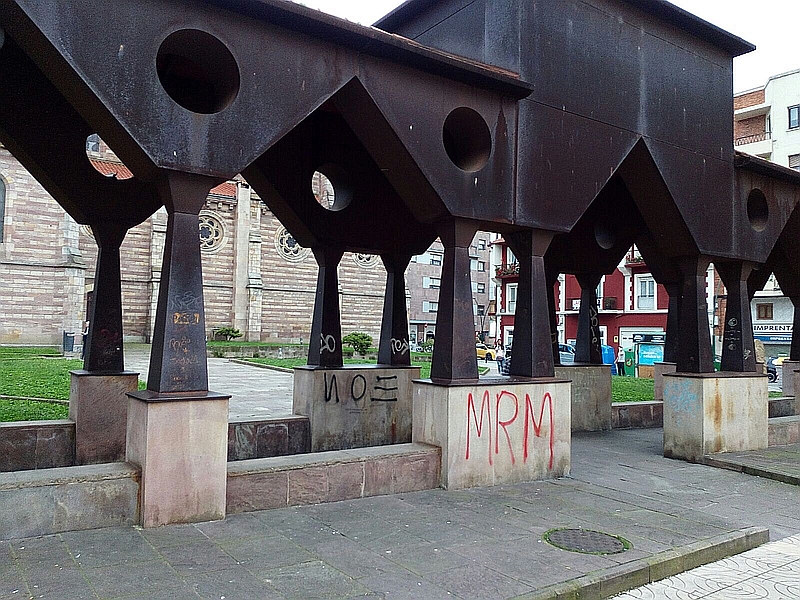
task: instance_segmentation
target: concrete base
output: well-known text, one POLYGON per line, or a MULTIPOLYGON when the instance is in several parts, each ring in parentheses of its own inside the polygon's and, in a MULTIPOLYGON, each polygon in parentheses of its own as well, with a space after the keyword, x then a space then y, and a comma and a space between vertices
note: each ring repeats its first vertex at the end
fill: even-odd
POLYGON ((654 400, 659 401, 663 400, 664 386, 663 375, 676 372, 676 363, 661 362, 659 363, 654 363, 654 400))
POLYGON ((75 460, 78 465, 116 462, 125 461, 128 400, 127 394, 136 391, 138 386, 138 373, 130 372, 101 375, 83 370, 70 371, 71 377, 69 418, 75 422, 75 460))
POLYGON ((562 379, 571 380, 571 421, 572 431, 603 431, 612 429, 612 421, 611 370, 610 365, 568 365, 555 367, 555 377, 562 379))
POLYGON ((462 385, 439 385, 426 381, 414 381, 413 441, 439 446, 442 450, 442 487, 454 489, 538 480, 563 476, 569 474, 571 445, 570 382, 556 378, 532 380, 498 378, 462 385))
POLYGON ((411 407, 412 381, 419 377, 420 367, 404 367, 397 368, 363 365, 354 365, 341 368, 297 367, 294 372, 293 413, 309 417, 311 428, 311 451, 316 452, 411 442, 411 407))
POLYGON ((228 396, 207 392, 205 396, 185 395, 160 396, 148 391, 129 394, 127 437, 127 460, 141 467, 140 517, 143 527, 154 527, 168 524, 206 521, 222 519, 225 515, 228 417, 228 396))
POLYGON ((715 453, 765 449, 768 445, 768 402, 767 377, 760 375, 721 372, 706 374, 694 374, 678 373, 664 375, 664 456, 698 462, 705 455, 715 453))
POLYGON ((800 369, 800 361, 796 361, 784 360, 781 366, 782 370, 781 378, 782 380, 782 392, 784 396, 789 396, 793 397, 796 395, 795 390, 798 389, 798 383, 797 379, 798 375, 797 371, 800 369))

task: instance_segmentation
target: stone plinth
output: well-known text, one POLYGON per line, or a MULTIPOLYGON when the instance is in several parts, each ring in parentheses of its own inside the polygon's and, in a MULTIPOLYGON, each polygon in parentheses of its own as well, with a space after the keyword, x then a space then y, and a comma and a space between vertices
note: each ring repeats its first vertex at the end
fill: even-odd
POLYGON ((79 465, 125 461, 128 400, 127 394, 137 390, 139 373, 125 372, 104 375, 82 370, 70 371, 71 377, 69 417, 75 424, 75 462, 79 465))
POLYGON ((209 392, 201 393, 195 392, 167 395, 145 391, 129 394, 127 441, 127 460, 141 467, 140 517, 143 527, 154 527, 167 524, 207 521, 221 519, 225 516, 228 416, 228 396, 209 392))
POLYGON ((341 368, 329 368, 306 366, 294 370, 293 414, 308 416, 311 427, 311 451, 316 452, 411 442, 411 409, 412 381, 419 377, 420 367, 392 367, 361 365, 354 365, 341 368))
POLYGON ((796 361, 784 360, 781 366, 782 372, 781 376, 782 382, 782 392, 784 396, 789 396, 794 397, 796 394, 795 390, 797 389, 798 383, 796 380, 797 374, 797 370, 800 369, 800 361, 796 361))
POLYGON ((764 449, 768 446, 768 396, 766 376, 747 373, 720 372, 705 374, 674 373, 664 375, 664 456, 697 462, 705 455, 714 453, 764 449))
POLYGON ((555 367, 555 377, 572 381, 571 392, 571 413, 572 431, 602 431, 612 429, 611 384, 611 370, 610 365, 569 365, 555 367))
POLYGON ((571 433, 570 382, 554 378, 539 379, 493 378, 467 384, 439 385, 426 380, 414 382, 413 441, 439 446, 442 450, 442 487, 454 489, 547 479, 568 475, 570 468, 571 433))
POLYGON ((654 364, 654 400, 659 401, 663 400, 664 386, 663 378, 664 374, 676 372, 676 363, 666 362, 658 362, 654 364))

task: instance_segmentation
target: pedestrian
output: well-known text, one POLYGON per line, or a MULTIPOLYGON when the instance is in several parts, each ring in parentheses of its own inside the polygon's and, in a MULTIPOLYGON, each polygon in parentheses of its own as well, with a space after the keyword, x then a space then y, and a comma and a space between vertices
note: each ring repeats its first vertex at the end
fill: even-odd
POLYGON ((617 374, 621 376, 624 374, 625 360, 625 351, 620 344, 616 361, 617 369, 617 374))
POLYGON ((83 322, 82 339, 81 356, 81 360, 85 360, 85 358, 87 347, 88 338, 90 323, 88 320, 83 322))

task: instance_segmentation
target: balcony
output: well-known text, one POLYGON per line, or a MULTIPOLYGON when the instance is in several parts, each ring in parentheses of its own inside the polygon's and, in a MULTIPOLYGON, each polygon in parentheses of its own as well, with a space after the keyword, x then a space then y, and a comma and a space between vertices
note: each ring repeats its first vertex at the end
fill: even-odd
POLYGON ((734 146, 737 150, 759 157, 769 158, 772 152, 772 145, 771 132, 768 131, 741 137, 734 139, 734 146))
POLYGON ((734 140, 734 146, 738 146, 750 144, 772 139, 771 138, 771 132, 764 132, 741 137, 734 140))
POLYGON ((495 274, 496 278, 502 279, 519 276, 519 262, 514 263, 501 265, 496 268, 495 274))

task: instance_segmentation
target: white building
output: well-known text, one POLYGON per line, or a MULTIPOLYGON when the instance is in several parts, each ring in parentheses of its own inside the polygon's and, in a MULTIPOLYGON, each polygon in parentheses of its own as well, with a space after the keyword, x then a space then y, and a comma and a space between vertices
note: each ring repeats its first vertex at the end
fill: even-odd
MULTIPOLYGON (((800 171, 800 69, 770 77, 765 86, 734 95, 734 142, 736 150, 757 156, 800 171)), ((757 292, 751 306, 755 338, 765 342, 767 356, 789 355, 794 310, 790 299, 783 295, 774 277, 771 277, 763 291, 757 292)))

